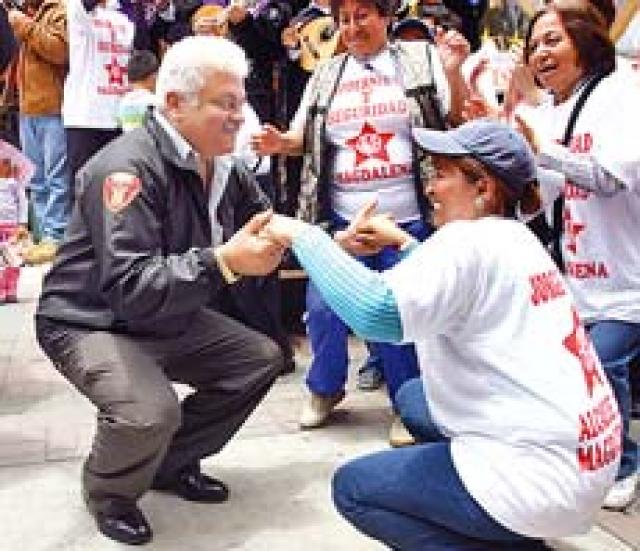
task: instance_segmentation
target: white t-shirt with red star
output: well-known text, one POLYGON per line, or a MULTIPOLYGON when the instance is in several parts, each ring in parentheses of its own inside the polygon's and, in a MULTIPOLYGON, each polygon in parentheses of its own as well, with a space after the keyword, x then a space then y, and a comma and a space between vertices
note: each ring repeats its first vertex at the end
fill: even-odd
MULTIPOLYGON (((565 184, 563 251, 568 280, 581 316, 587 322, 609 319, 640 323, 640 150, 637 146, 640 142, 640 112, 637 89, 630 85, 626 72, 617 71, 602 80, 588 98, 578 118, 569 147, 571 151, 590 154, 609 172, 623 184, 625 189, 609 196, 600 196, 579 188, 567 180, 565 184), (615 98, 615 109, 611 103, 611 98, 615 98)), ((545 104, 535 111, 534 123, 539 136, 559 142, 563 136, 568 118, 576 100, 576 94, 560 105, 545 104)))
POLYGON ((110 7, 97 6, 90 14, 85 10, 81 0, 67 0, 67 9, 69 45, 69 72, 65 81, 63 107, 63 119, 65 127, 74 127, 104 129, 118 129, 117 113, 120 98, 130 90, 127 77, 127 65, 134 38, 134 24, 123 14, 110 7))
POLYGON ((442 433, 450 438, 453 463, 466 489, 492 518, 517 533, 533 537, 558 537, 588 530, 616 474, 620 455, 621 421, 617 405, 599 361, 579 319, 568 286, 544 249, 524 225, 513 220, 492 217, 446 224, 401 263, 382 274, 394 293, 401 317, 404 339, 416 345, 430 413, 442 433))
MULTIPOLYGON (((408 102, 403 89, 401 72, 388 49, 385 49, 365 62, 349 57, 329 109, 326 122, 327 137, 334 150, 334 160, 332 174, 332 208, 342 218, 350 220, 365 203, 377 198, 379 211, 393 214, 397 222, 406 222, 420 218, 412 169, 411 127, 408 102)), ((437 53, 433 51, 431 57, 437 93, 444 112, 449 110, 449 87, 437 53)), ((309 94, 307 90, 290 128, 301 128, 308 108, 309 94)))

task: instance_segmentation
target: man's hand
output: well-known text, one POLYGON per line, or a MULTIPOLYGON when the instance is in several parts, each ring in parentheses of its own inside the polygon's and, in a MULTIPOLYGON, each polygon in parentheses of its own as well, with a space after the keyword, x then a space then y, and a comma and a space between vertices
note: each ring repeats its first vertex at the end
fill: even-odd
POLYGON ((268 239, 261 234, 273 216, 272 210, 255 215, 225 243, 218 248, 218 252, 230 270, 237 274, 244 275, 266 275, 275 270, 280 263, 285 249, 281 244, 273 240, 268 239))
POLYGON ((308 226, 304 222, 298 219, 278 214, 274 214, 269 222, 263 229, 260 235, 264 238, 278 243, 285 248, 289 247, 296 236, 300 234, 308 226))

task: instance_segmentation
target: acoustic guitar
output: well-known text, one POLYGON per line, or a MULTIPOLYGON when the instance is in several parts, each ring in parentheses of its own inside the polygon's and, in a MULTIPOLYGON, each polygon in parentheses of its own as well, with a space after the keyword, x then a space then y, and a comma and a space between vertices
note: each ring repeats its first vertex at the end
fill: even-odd
POLYGON ((344 50, 335 22, 331 16, 322 16, 314 19, 301 25, 297 30, 297 34, 301 51, 299 62, 302 68, 308 72, 313 72, 318 63, 331 57, 336 54, 344 50))

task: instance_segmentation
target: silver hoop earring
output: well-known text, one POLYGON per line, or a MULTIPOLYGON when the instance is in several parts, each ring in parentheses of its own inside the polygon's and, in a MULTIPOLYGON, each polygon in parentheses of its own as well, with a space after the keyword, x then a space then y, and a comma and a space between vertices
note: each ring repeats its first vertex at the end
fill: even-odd
POLYGON ((474 206, 478 213, 483 213, 485 208, 485 201, 483 197, 481 196, 477 196, 474 200, 474 206))

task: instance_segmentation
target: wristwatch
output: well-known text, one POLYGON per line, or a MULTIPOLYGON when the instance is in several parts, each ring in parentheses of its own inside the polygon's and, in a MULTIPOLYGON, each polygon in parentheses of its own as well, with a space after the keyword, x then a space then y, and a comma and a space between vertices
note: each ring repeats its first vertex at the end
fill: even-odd
POLYGON ((220 251, 219 247, 213 249, 213 253, 219 270, 222 276, 226 283, 231 285, 235 283, 239 280, 241 276, 233 272, 226 263, 220 251))

